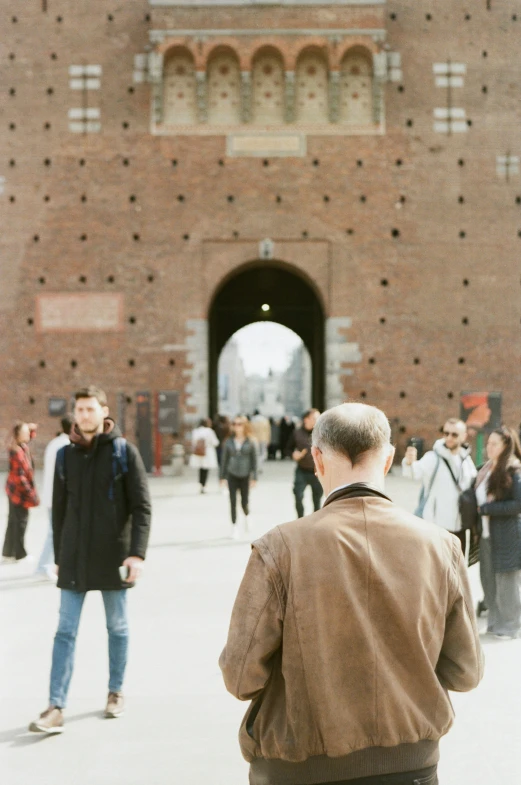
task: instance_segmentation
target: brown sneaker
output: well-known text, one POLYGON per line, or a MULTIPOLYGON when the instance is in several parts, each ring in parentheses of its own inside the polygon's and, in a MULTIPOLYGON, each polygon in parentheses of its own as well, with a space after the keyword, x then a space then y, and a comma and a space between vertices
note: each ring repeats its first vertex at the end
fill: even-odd
POLYGON ((117 718, 123 715, 124 711, 124 700, 123 696, 121 692, 109 692, 105 712, 104 714, 105 718, 117 718))
POLYGON ((29 731, 36 732, 41 732, 51 734, 61 733, 64 729, 63 724, 63 714, 61 709, 55 706, 51 706, 42 713, 37 721, 31 723, 29 727, 29 731))

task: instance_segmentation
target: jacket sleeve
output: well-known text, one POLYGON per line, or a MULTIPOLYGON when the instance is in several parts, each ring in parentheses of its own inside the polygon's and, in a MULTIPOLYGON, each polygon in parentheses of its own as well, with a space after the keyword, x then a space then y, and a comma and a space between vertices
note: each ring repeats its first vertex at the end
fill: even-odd
POLYGON ((513 498, 508 500, 487 502, 486 504, 480 506, 480 514, 488 516, 498 516, 511 517, 521 515, 521 477, 518 472, 514 472, 512 480, 512 486, 513 498))
MULTIPOLYGON (((59 557, 61 545, 61 539, 66 510, 66 488, 65 479, 61 478, 58 469, 58 460, 56 460, 54 472, 52 503, 52 518, 53 540, 55 559, 55 564, 59 566, 59 557)), ((64 453, 64 462, 66 459, 66 447, 63 447, 64 453)))
POLYGON ((443 687, 449 690, 460 692, 468 691, 477 687, 483 676, 484 659, 476 623, 467 571, 464 561, 460 543, 456 538, 452 538, 452 561, 449 574, 450 585, 448 610, 442 647, 436 668, 438 678, 443 687))
POLYGON ((134 445, 128 444, 128 471, 124 476, 126 501, 128 514, 132 516, 130 556, 135 556, 145 559, 151 524, 151 503, 146 472, 141 456, 134 445))
POLYGON ((271 674, 273 656, 281 646, 283 620, 279 599, 264 562, 258 551, 254 547, 235 601, 226 645, 220 657, 219 663, 227 690, 239 700, 251 700, 262 692, 271 674))

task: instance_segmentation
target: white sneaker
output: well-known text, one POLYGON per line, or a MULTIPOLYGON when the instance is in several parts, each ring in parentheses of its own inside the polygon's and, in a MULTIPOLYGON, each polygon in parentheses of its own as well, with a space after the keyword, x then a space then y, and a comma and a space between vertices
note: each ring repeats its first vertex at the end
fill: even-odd
POLYGON ((231 524, 231 538, 237 541, 240 537, 239 528, 237 524, 231 524))
POLYGON ((243 519, 244 521, 244 531, 246 535, 249 531, 249 516, 245 514, 243 519))

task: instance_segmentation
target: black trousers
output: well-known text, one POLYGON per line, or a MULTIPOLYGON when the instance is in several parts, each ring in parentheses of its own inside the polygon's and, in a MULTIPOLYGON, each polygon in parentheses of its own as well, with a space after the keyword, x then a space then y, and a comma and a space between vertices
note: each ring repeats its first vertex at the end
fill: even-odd
POLYGON ((205 486, 207 481, 209 470, 207 469, 203 468, 199 469, 199 482, 204 489, 205 486))
POLYGON ((303 497, 307 485, 311 485, 314 510, 317 511, 320 507, 321 499, 323 494, 323 490, 320 482, 312 470, 304 470, 297 466, 295 474, 294 485, 294 489, 297 517, 304 517, 303 497))
POLYGON ((249 515, 249 476, 245 477, 238 477, 229 473, 228 478, 227 477, 230 498, 231 516, 232 523, 235 524, 237 517, 237 492, 239 489, 241 496, 241 505, 245 515, 249 515))
POLYGON ((2 556, 10 558, 15 558, 18 560, 25 558, 27 554, 24 545, 24 541, 25 533, 28 521, 29 510, 19 505, 14 504, 9 498, 9 509, 7 527, 3 547, 2 556))
POLYGON ((321 783, 318 785, 438 785, 437 770, 437 765, 421 770, 394 774, 380 775, 362 778, 353 779, 332 783, 321 783))

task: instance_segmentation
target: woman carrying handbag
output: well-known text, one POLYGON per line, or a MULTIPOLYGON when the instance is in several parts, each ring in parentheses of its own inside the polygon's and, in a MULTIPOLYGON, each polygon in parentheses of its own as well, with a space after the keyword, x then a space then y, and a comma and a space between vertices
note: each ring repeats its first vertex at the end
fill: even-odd
POLYGON ((521 574, 521 449, 517 435, 512 429, 503 426, 491 432, 487 442, 487 463, 480 469, 476 481, 475 490, 482 527, 480 546, 480 575, 488 611, 488 621, 487 632, 503 639, 517 637, 521 627, 521 603, 519 581, 521 574))

